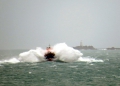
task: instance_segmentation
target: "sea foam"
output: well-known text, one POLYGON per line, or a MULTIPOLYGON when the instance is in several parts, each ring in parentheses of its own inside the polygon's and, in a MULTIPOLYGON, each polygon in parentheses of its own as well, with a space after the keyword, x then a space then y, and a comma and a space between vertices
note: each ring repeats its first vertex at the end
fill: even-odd
POLYGON ((20 61, 16 58, 15 57, 5 60, 0 61, 0 63, 19 63, 20 61))
POLYGON ((89 56, 85 57, 82 57, 78 59, 78 61, 85 62, 105 62, 103 60, 94 58, 89 56))

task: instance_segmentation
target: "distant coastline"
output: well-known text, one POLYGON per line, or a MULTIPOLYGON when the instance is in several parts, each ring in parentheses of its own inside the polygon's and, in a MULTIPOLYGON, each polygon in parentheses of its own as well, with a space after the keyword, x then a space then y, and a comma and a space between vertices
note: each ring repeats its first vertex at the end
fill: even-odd
POLYGON ((77 46, 72 48, 75 48, 73 49, 84 50, 95 50, 97 49, 92 46, 77 46))
POLYGON ((95 50, 97 49, 92 46, 83 46, 82 40, 80 43, 80 46, 77 46, 73 47, 74 49, 83 50, 95 50))
MULTIPOLYGON (((95 49, 92 45, 90 46, 85 45, 87 46, 83 46, 82 40, 80 43, 80 46, 77 46, 73 47, 74 49, 81 50, 100 50, 100 49, 96 48, 95 49)), ((110 47, 112 48, 107 48, 101 49, 101 50, 120 50, 120 48, 110 47)))
POLYGON ((120 50, 120 48, 110 47, 112 48, 105 48, 108 50, 120 50))

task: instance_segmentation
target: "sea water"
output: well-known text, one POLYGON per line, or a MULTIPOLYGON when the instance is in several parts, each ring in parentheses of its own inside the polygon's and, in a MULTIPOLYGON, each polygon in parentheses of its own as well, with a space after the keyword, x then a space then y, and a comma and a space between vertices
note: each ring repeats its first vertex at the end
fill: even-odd
POLYGON ((54 61, 36 62, 19 62, 18 57, 19 59, 19 54, 26 51, 27 50, 0 50, 0 86, 120 86, 120 50, 81 50, 81 53, 83 53, 83 56, 78 60, 80 61, 72 62, 58 62, 54 61))

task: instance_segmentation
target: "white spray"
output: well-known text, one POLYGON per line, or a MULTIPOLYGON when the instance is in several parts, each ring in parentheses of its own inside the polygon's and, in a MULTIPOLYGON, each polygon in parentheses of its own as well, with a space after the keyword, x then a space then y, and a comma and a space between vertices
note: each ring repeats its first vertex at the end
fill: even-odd
MULTIPOLYGON (((64 43, 60 43, 55 45, 51 48, 53 49, 50 51, 55 53, 55 58, 53 60, 55 61, 60 60, 58 61, 69 62, 74 62, 78 61, 89 62, 103 62, 103 60, 97 59, 89 57, 81 57, 83 54, 78 50, 74 49, 71 47, 70 47, 64 43)), ((46 52, 46 50, 39 47, 35 48, 37 49, 32 49, 30 50, 19 54, 19 58, 14 58, 16 57, 10 58, 12 59, 4 60, 0 61, 0 63, 7 63, 5 62, 9 63, 13 63, 24 62, 41 62, 46 61, 45 57, 44 56, 46 52)))
MULTIPOLYGON (((55 59, 53 60, 59 60, 65 62, 74 62, 78 60, 78 58, 79 58, 83 55, 80 51, 76 50, 71 47, 68 46, 64 43, 60 43, 58 44, 57 44, 53 46, 51 51, 55 53, 55 59)), ((36 48, 36 50, 30 50, 26 52, 24 52, 20 54, 19 55, 20 58, 19 59, 20 61, 27 62, 39 62, 46 61, 45 57, 44 56, 44 55, 46 51, 47 50, 45 50, 41 48, 36 48)))

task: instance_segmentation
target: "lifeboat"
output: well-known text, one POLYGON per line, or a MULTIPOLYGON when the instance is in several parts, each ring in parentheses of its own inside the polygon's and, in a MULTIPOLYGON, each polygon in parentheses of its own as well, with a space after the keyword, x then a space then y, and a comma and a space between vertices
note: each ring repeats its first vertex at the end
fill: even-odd
POLYGON ((47 61, 53 61, 54 57, 55 59, 55 54, 56 53, 52 52, 52 48, 50 46, 46 48, 46 52, 44 56, 47 61))

